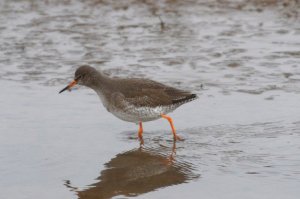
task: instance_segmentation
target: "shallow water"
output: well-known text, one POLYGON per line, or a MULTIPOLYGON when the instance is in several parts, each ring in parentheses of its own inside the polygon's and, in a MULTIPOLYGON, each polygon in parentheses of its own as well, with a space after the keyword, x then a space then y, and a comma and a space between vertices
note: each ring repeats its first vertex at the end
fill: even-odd
POLYGON ((129 197, 146 198, 196 198, 200 196, 207 198, 300 198, 300 87, 299 50, 300 42, 299 4, 295 1, 233 1, 123 1, 114 3, 109 1, 34 1, 26 0, 14 2, 2 0, 0 4, 0 110, 0 198, 125 198, 129 197), (141 148, 136 137, 137 126, 117 119, 104 109, 94 92, 83 87, 58 95, 58 91, 70 81, 76 68, 85 62, 113 76, 147 77, 177 87, 191 90, 200 95, 199 99, 183 106, 171 114, 180 135, 186 139, 174 146, 168 123, 162 119, 144 124, 144 144, 141 148))

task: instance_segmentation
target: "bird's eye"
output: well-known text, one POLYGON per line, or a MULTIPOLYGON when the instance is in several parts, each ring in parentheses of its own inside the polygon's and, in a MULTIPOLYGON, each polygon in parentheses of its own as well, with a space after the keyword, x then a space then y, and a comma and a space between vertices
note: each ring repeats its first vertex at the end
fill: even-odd
POLYGON ((83 75, 80 75, 76 77, 75 80, 78 81, 78 80, 83 78, 83 75))

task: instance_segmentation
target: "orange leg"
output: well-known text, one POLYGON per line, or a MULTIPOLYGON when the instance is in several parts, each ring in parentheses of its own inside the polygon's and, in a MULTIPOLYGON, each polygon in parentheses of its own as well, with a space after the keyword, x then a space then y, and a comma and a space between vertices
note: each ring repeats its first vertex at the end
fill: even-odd
POLYGON ((143 138, 142 133, 143 135, 143 129, 142 122, 139 122, 139 127, 138 136, 141 141, 143 138))
POLYGON ((172 118, 166 115, 162 114, 161 113, 161 117, 168 120, 170 124, 172 130, 173 136, 175 141, 179 140, 183 140, 176 134, 176 132, 173 122, 172 118))

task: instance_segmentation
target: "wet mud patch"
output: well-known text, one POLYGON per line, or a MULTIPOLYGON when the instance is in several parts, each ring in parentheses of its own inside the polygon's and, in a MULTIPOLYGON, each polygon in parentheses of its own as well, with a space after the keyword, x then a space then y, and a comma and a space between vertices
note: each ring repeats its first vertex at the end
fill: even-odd
POLYGON ((299 8, 299 2, 290 0, 280 2, 276 1, 190 1, 186 2, 174 1, 124 1, 120 4, 112 1, 91 1, 84 2, 77 2, 73 4, 67 1, 11 2, 3 1, 0 11, 3 15, 0 20, 3 27, 0 32, 2 40, 0 58, 1 66, 0 79, 53 86, 60 84, 69 77, 78 65, 88 63, 100 69, 110 71, 112 76, 146 77, 162 81, 171 81, 170 76, 182 82, 184 87, 197 88, 199 84, 211 85, 223 89, 225 94, 228 90, 240 93, 246 83, 251 91, 255 94, 269 91, 266 88, 270 83, 276 85, 281 90, 299 92, 300 88, 294 81, 288 81, 282 78, 282 74, 293 74, 295 78, 299 75, 298 63, 299 55, 297 45, 299 38, 299 25, 289 18, 282 17, 285 13, 291 11, 290 15, 294 15, 291 9, 299 8), (228 73, 235 77, 228 81, 228 73))

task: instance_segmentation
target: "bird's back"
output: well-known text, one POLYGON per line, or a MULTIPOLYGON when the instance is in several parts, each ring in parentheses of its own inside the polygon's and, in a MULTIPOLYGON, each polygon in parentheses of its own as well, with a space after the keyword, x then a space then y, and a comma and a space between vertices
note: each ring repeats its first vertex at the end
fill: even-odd
POLYGON ((165 106, 180 105, 188 102, 193 100, 197 98, 197 95, 187 91, 171 87, 155 81, 147 79, 134 78, 128 79, 123 79, 120 78, 112 80, 115 81, 114 88, 110 88, 116 92, 120 92, 124 97, 127 101, 138 107, 146 106, 149 107, 165 106))

